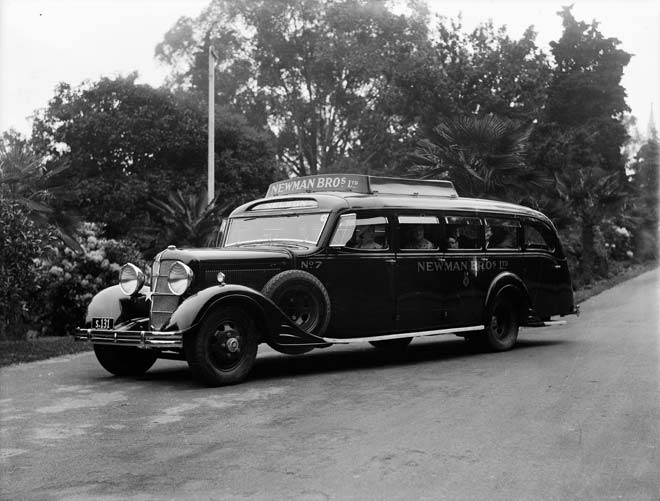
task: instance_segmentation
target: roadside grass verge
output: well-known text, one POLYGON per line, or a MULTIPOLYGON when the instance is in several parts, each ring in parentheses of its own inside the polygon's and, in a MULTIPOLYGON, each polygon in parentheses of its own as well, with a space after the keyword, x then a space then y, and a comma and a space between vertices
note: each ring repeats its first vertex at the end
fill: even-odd
MULTIPOLYGON (((65 337, 40 337, 33 340, 18 340, 0 341, 0 367, 21 363, 33 362, 50 358, 92 350, 91 344, 84 342, 75 342, 71 336, 65 337)), ((627 267, 617 274, 607 278, 599 280, 585 287, 579 289, 574 292, 576 305, 618 284, 635 277, 658 266, 658 262, 651 262, 627 267)))
POLYGON ((53 337, 42 337, 31 340, 12 340, 0 341, 0 367, 21 363, 33 362, 59 356, 67 355, 91 350, 91 344, 82 342, 75 342, 72 336, 53 337))

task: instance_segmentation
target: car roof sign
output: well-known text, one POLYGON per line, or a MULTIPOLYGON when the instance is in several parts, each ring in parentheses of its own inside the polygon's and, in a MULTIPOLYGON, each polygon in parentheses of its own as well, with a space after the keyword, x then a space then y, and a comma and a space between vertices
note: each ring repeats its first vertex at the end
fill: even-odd
POLYGON ((382 177, 359 174, 329 174, 327 175, 317 175, 293 178, 273 183, 268 188, 266 198, 303 193, 330 192, 348 192, 372 195, 382 194, 393 195, 457 197, 457 193, 452 182, 444 180, 422 180, 382 177))

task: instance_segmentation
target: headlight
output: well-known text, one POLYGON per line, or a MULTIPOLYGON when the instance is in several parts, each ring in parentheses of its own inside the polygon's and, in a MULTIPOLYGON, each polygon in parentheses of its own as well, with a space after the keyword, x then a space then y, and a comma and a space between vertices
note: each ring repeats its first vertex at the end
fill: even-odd
POLYGON ((168 278, 168 286, 171 292, 176 295, 182 295, 188 288, 192 282, 193 278, 193 272, 188 266, 178 260, 177 262, 173 264, 170 270, 168 278))
POLYGON ((128 263, 121 267, 119 275, 119 285, 122 292, 128 296, 131 296, 140 290, 144 284, 145 280, 145 275, 138 267, 130 263, 128 263))

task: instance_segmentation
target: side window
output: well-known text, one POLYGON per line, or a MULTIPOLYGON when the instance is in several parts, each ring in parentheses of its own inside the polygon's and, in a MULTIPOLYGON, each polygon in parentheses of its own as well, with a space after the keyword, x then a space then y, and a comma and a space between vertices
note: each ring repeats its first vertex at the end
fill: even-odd
POLYGON ((448 251, 457 250, 472 250, 481 248, 481 230, 482 224, 480 219, 476 217, 448 216, 445 218, 446 228, 446 247, 448 251))
POLYGON ((486 249, 519 249, 518 234, 518 229, 521 225, 517 220, 501 218, 486 218, 485 237, 486 249))
POLYGON ((330 247, 344 247, 352 249, 367 250, 385 250, 389 248, 389 225, 386 217, 382 216, 371 216, 356 214, 345 214, 340 217, 339 223, 330 243, 330 247))
POLYGON ((418 216, 402 215, 398 217, 399 243, 400 250, 416 250, 420 249, 431 250, 438 250, 441 236, 441 228, 439 218, 435 216, 418 216))
POLYGON ((531 250, 542 250, 550 252, 554 252, 555 248, 555 239, 552 231, 548 228, 540 224, 524 223, 524 244, 526 249, 531 250))

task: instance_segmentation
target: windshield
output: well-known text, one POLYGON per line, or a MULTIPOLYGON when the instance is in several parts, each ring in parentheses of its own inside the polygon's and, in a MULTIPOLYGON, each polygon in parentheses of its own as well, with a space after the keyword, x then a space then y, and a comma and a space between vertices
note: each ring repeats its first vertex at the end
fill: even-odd
POLYGON ((225 243, 225 247, 255 243, 264 243, 287 242, 316 245, 326 222, 328 218, 328 213, 315 213, 311 214, 298 214, 271 216, 237 218, 230 221, 225 243))

